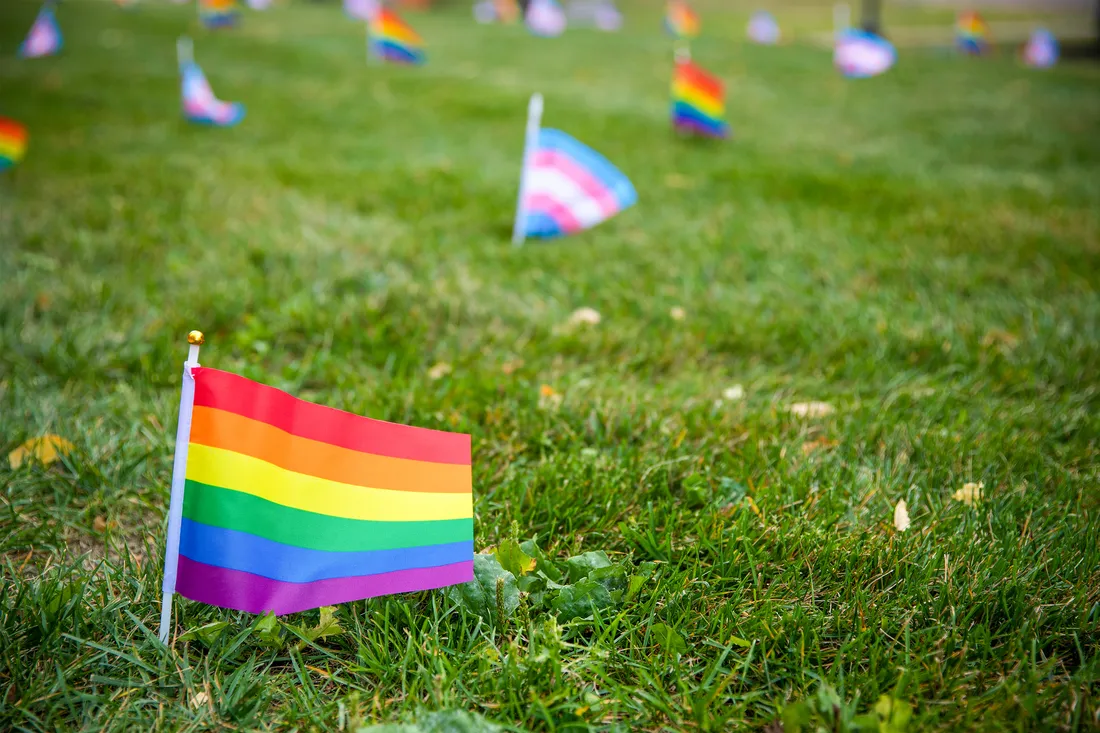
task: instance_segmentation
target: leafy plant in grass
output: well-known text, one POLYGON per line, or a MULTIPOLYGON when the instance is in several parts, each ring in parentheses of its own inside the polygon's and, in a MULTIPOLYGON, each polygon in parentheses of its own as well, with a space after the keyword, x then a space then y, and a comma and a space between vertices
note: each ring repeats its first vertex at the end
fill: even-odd
POLYGON ((628 559, 613 563, 604 551, 591 551, 556 562, 544 553, 533 538, 519 543, 513 538, 501 542, 493 553, 476 555, 474 561, 474 581, 446 589, 447 597, 466 611, 503 626, 519 608, 525 617, 533 612, 552 613, 561 621, 590 618, 606 610, 615 608, 632 599, 655 572, 656 565, 649 561, 636 566, 628 559))
POLYGON ((831 685, 823 684, 818 689, 816 694, 804 700, 791 703, 784 708, 782 715, 783 731, 789 733, 903 733, 907 730, 911 714, 909 703, 886 694, 882 694, 869 713, 856 714, 857 701, 845 702, 831 685))

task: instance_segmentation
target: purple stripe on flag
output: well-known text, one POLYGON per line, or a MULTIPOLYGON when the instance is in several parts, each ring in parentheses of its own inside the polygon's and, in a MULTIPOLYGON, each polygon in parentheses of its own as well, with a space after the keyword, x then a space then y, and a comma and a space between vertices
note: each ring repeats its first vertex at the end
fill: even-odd
POLYGON ((384 595, 433 589, 473 580, 473 560, 435 567, 404 570, 372 575, 356 576, 302 583, 280 582, 249 573, 206 565, 180 556, 176 592, 183 596, 206 604, 253 613, 273 612, 280 615, 384 595))

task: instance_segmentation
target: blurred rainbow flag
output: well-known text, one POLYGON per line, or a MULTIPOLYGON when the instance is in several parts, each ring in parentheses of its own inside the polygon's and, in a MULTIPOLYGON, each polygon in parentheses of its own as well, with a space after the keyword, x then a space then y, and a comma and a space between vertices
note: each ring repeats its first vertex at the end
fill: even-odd
POLYGON ((991 37, 989 27, 982 17, 975 11, 967 11, 959 14, 955 25, 956 43, 959 49, 965 53, 972 55, 980 55, 988 51, 991 37))
POLYGON ((24 156, 27 144, 27 133, 24 126, 11 119, 0 117, 0 171, 10 168, 19 162, 24 156))
POLYGON ((236 0, 197 0, 199 17, 203 25, 208 28, 230 27, 236 25, 239 13, 236 0))
POLYGON ((672 85, 672 124, 677 131, 705 137, 718 138, 725 138, 729 136, 729 127, 724 118, 724 87, 721 81, 709 74, 689 60, 681 59, 676 63, 672 85))
POLYGON ((666 31, 674 37, 682 39, 689 39, 697 37, 700 32, 700 21, 694 10, 683 0, 671 0, 667 5, 664 23, 666 31))
POLYGON ((425 62, 422 38, 392 10, 382 6, 368 24, 369 49, 374 56, 389 62, 418 65, 425 62))
POLYGON ((285 614, 389 594, 440 588, 473 580, 473 510, 470 436, 380 421, 315 404, 238 375, 201 366, 189 359, 185 366, 169 522, 163 590, 167 606, 173 593, 210 605, 247 612, 285 614))
POLYGON ((63 44, 61 32, 55 17, 52 2, 46 2, 40 10, 25 39, 19 47, 18 55, 23 58, 37 58, 55 54, 61 49, 63 44))

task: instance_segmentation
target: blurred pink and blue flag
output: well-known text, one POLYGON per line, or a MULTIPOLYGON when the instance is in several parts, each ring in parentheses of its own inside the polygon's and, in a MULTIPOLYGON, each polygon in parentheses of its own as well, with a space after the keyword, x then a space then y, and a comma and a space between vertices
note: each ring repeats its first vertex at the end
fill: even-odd
POLYGON ((47 56, 55 54, 62 48, 63 42, 59 26, 54 15, 53 3, 46 3, 40 10, 27 36, 19 48, 18 55, 23 58, 34 58, 47 56))
POLYGON ((757 11, 751 18, 747 27, 747 37, 755 43, 763 45, 775 45, 780 40, 780 28, 774 16, 766 11, 757 11))
POLYGON ((518 245, 525 238, 553 238, 576 233, 593 227, 636 203, 637 194, 629 179, 600 154, 565 133, 555 129, 540 128, 542 100, 540 95, 534 95, 529 110, 527 138, 513 241, 518 245))
POLYGON ((834 51, 834 64, 843 75, 850 78, 865 78, 879 75, 890 69, 896 61, 896 51, 891 43, 878 35, 859 29, 847 29, 838 35, 834 51))
POLYGON ((234 126, 242 120, 245 114, 243 104, 224 102, 216 98, 204 74, 193 58, 189 39, 180 39, 177 46, 181 77, 183 115, 193 123, 222 127, 234 126))
POLYGON ((545 37, 556 37, 563 33, 567 24, 566 15, 561 5, 555 0, 531 0, 526 12, 525 21, 528 30, 535 35, 545 37))
POLYGON ((1024 62, 1029 66, 1037 68, 1049 68, 1055 65, 1059 56, 1059 44, 1051 32, 1045 29, 1038 29, 1031 34, 1024 49, 1023 56, 1024 62))
POLYGON ((379 0, 344 0, 343 7, 345 15, 350 18, 356 20, 371 21, 378 12, 381 6, 379 0))

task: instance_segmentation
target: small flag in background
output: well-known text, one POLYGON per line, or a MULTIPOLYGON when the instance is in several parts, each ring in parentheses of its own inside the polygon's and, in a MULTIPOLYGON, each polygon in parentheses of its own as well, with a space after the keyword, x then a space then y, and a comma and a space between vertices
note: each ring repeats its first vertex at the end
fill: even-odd
POLYGON ((61 49, 63 44, 61 32, 55 17, 52 2, 47 2, 40 10, 27 36, 19 48, 18 55, 23 58, 34 58, 47 56, 55 54, 61 49))
POLYGON ((1031 34, 1023 52, 1023 59, 1026 64, 1035 68, 1049 68, 1055 65, 1059 56, 1059 48, 1057 40, 1051 32, 1045 29, 1037 29, 1031 34))
POLYGON ((474 5, 474 16, 479 23, 486 24, 497 22, 508 24, 516 23, 520 15, 520 10, 516 0, 482 0, 474 5))
POLYGON ((197 0, 200 20, 206 28, 220 28, 233 26, 237 24, 239 11, 235 0, 197 0))
POLYGON ((247 4, 250 9, 256 11, 263 11, 268 9, 272 6, 273 0, 247 0, 247 4))
POLYGON ((689 39, 697 37, 700 32, 700 21, 693 9, 683 0, 670 0, 667 5, 664 24, 667 33, 678 39, 689 39))
POLYGON ((182 37, 177 44, 178 59, 180 68, 182 104, 184 116, 191 122, 222 127, 234 126, 242 120, 245 113, 243 105, 221 101, 216 98, 202 70, 193 59, 191 40, 182 37))
POLYGON ((166 590, 206 604, 253 613, 284 614, 383 595, 437 588, 473 580, 473 516, 470 436, 378 421, 301 400, 279 390, 230 373, 194 365, 184 379, 194 379, 177 567, 166 566, 166 590))
POLYGON ((542 97, 536 94, 532 97, 529 109, 527 134, 513 242, 518 245, 526 238, 552 238, 579 232, 594 226, 636 203, 636 191, 628 178, 598 153, 561 131, 541 128, 542 97))
POLYGON ((561 5, 555 0, 530 0, 525 17, 525 22, 528 29, 532 34, 543 37, 553 37, 560 36, 566 29, 567 21, 565 13, 561 5))
POLYGON ((757 11, 750 19, 747 29, 747 37, 755 43, 765 45, 776 45, 780 38, 780 28, 775 18, 771 13, 764 11, 757 11))
POLYGON ((0 117, 0 172, 10 168, 22 160, 24 156, 27 144, 27 133, 24 126, 11 119, 0 117))
POLYGON ((570 22, 579 25, 588 25, 603 31, 612 32, 619 30, 622 24, 622 16, 612 0, 573 0, 569 4, 567 14, 570 22))
POLYGON ((390 8, 381 7, 368 24, 369 48, 373 56, 389 62, 418 65, 425 62, 422 38, 390 8))
POLYGON ((988 51, 990 40, 990 31, 986 21, 976 12, 968 11, 958 14, 955 29, 957 46, 963 52, 972 55, 980 55, 988 51))
POLYGON ((834 48, 834 65, 845 76, 851 78, 865 78, 879 75, 890 69, 896 61, 896 51, 890 42, 879 36, 860 29, 849 29, 839 34, 834 48))
POLYGON ((379 0, 344 0, 343 6, 345 14, 349 18, 357 20, 370 21, 379 10, 381 6, 379 0))
POLYGON ((677 131, 704 137, 725 138, 729 136, 729 127, 724 118, 724 86, 720 80, 712 76, 687 59, 678 59, 675 67, 672 85, 672 124, 677 131))

